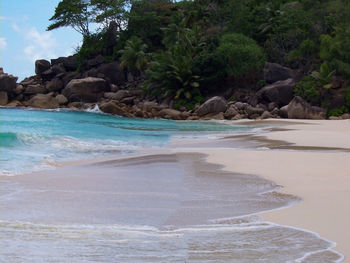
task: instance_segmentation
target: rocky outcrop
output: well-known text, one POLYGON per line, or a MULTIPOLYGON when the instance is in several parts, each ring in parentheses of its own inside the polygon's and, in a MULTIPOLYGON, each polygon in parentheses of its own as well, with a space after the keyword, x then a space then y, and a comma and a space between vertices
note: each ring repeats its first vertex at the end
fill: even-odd
POLYGON ((182 117, 182 113, 180 111, 172 109, 162 109, 159 113, 159 117, 168 119, 179 120, 183 119, 182 117))
POLYGON ((43 59, 35 61, 35 73, 38 75, 42 75, 43 73, 44 72, 50 69, 51 65, 49 61, 43 59))
POLYGON ((116 115, 123 116, 125 115, 125 111, 115 102, 111 101, 103 103, 102 102, 99 106, 100 110, 103 112, 116 115))
POLYGON ((0 106, 6 106, 4 105, 8 104, 8 96, 7 92, 3 91, 0 91, 0 106))
POLYGON ((200 117, 209 114, 216 114, 221 112, 225 112, 228 106, 226 101, 223 97, 215 96, 217 97, 213 97, 205 102, 197 109, 195 113, 200 117))
POLYGON ((57 78, 55 78, 50 81, 46 83, 46 88, 48 91, 49 92, 54 92, 61 91, 64 87, 63 81, 57 78))
POLYGON ((8 74, 2 72, 4 71, 2 69, 0 75, 0 91, 6 92, 8 96, 8 97, 12 97, 14 94, 17 84, 16 83, 18 78, 8 74))
POLYGON ((56 65, 62 65, 66 71, 76 71, 78 67, 77 58, 75 54, 74 56, 62 57, 60 57, 56 59, 51 59, 51 63, 53 66, 56 65))
POLYGON ((59 94, 55 97, 56 99, 59 104, 60 105, 64 105, 68 103, 68 102, 67 98, 63 95, 61 94, 59 94))
POLYGON ((82 79, 74 79, 69 82, 62 92, 63 95, 71 102, 75 101, 90 102, 96 102, 103 97, 104 93, 108 90, 105 79, 89 77, 82 79))
POLYGON ((288 79, 292 79, 296 81, 300 79, 300 73, 289 68, 278 65, 280 64, 266 62, 264 67, 264 71, 263 78, 264 79, 266 83, 270 84, 274 83, 278 81, 282 81, 288 79))
POLYGON ((325 110, 319 107, 312 106, 308 103, 304 101, 301 97, 297 96, 288 104, 287 110, 288 118, 291 119, 324 119, 326 118, 326 114, 325 110))
POLYGON ((25 88, 24 93, 26 95, 28 95, 43 94, 47 93, 47 89, 39 84, 34 84, 36 85, 29 85, 25 88))
POLYGON ((36 95, 27 102, 26 106, 35 107, 33 108, 51 109, 58 108, 59 106, 57 99, 48 94, 39 94, 37 95, 36 95))
POLYGON ((110 62, 112 63, 104 64, 102 65, 97 68, 97 74, 102 74, 107 81, 111 84, 119 85, 123 85, 126 81, 125 75, 118 62, 110 62))
POLYGON ((257 92, 255 97, 258 103, 262 103, 267 104, 273 102, 279 105, 280 107, 288 104, 293 98, 293 91, 295 87, 296 83, 293 79, 289 78, 289 79, 281 81, 276 82, 270 85, 264 87, 257 92))

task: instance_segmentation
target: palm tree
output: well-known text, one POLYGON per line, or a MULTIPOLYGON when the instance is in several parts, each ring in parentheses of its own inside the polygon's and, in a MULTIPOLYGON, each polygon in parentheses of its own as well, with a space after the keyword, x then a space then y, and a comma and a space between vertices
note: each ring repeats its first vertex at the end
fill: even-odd
POLYGON ((121 65, 122 69, 128 68, 127 69, 134 74, 138 75, 141 71, 145 70, 148 60, 149 55, 150 54, 146 53, 147 48, 147 45, 143 43, 141 39, 135 36, 133 36, 127 41, 124 49, 119 51, 121 55, 121 65))

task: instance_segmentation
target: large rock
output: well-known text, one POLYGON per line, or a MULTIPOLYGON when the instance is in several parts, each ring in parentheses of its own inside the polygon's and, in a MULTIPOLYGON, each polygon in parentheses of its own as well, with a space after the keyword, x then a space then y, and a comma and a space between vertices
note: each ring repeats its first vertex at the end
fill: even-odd
POLYGON ((296 83, 293 79, 289 78, 289 79, 283 81, 279 81, 272 84, 264 87, 257 92, 256 94, 257 102, 268 104, 272 102, 273 102, 277 103, 280 107, 288 104, 293 98, 293 91, 295 87, 296 83))
POLYGON ((48 94, 39 94, 37 95, 36 95, 27 102, 27 106, 33 107, 36 108, 52 109, 60 107, 58 102, 57 99, 48 94))
POLYGON ((102 98, 107 89, 106 81, 104 79, 88 77, 83 79, 74 79, 69 82, 62 92, 62 93, 70 102, 74 101, 91 102, 95 102, 102 98))
POLYGON ((115 93, 110 92, 106 93, 105 94, 104 96, 109 99, 114 100, 121 100, 125 98, 130 97, 132 95, 130 91, 126 90, 120 90, 115 93))
POLYGON ((39 84, 35 84, 37 85, 30 85, 25 88, 24 93, 24 94, 29 95, 39 94, 43 94, 47 93, 47 89, 41 85, 39 84))
POLYGON ((44 72, 50 69, 51 65, 49 61, 42 59, 43 60, 39 60, 35 61, 35 72, 37 75, 41 75, 44 72))
POLYGON ((177 120, 181 120, 182 118, 182 113, 179 111, 172 109, 171 109, 167 108, 169 109, 163 109, 159 112, 159 116, 162 118, 177 120))
POLYGON ((104 63, 105 62, 105 58, 101 55, 99 55, 94 58, 87 61, 87 65, 88 69, 90 69, 94 67, 98 66, 104 63))
POLYGON ((10 95, 14 93, 16 88, 16 83, 18 78, 7 74, 4 73, 0 74, 0 91, 4 91, 8 93, 8 95, 10 95))
POLYGON ((203 116, 209 114, 216 114, 221 112, 225 112, 228 106, 226 101, 223 97, 215 96, 205 102, 196 110, 196 114, 199 116, 203 116))
POLYGON ((64 105, 68 103, 68 101, 66 97, 64 95, 60 94, 55 97, 58 102, 60 105, 64 105))
POLYGON ((46 89, 50 92, 54 92, 62 90, 64 87, 63 81, 57 78, 55 78, 50 81, 46 83, 46 89))
POLYGON ((123 116, 125 115, 125 111, 118 105, 114 102, 112 101, 108 101, 110 102, 101 103, 99 106, 100 110, 103 112, 116 115, 123 116))
POLYGON ((266 82, 270 84, 274 83, 278 81, 282 81, 288 79, 294 79, 298 78, 299 74, 298 72, 286 67, 284 67, 280 65, 279 64, 266 62, 264 68, 264 75, 263 77, 266 82))
POLYGON ((69 71, 73 71, 77 70, 78 65, 77 60, 77 58, 75 54, 74 56, 62 57, 60 57, 56 59, 51 59, 51 64, 54 65, 62 65, 65 69, 65 70, 69 71))
POLYGON ((0 106, 6 106, 4 105, 8 104, 8 96, 7 92, 3 91, 0 91, 0 106))
POLYGON ((224 117, 227 119, 231 119, 237 115, 238 113, 239 115, 238 109, 235 107, 237 106, 231 105, 226 111, 224 114, 224 117))
POLYGON ((125 75, 123 71, 120 67, 120 64, 117 62, 111 62, 113 63, 104 64, 98 67, 97 70, 97 75, 98 73, 102 74, 109 80, 110 84, 120 85, 124 84, 126 80, 125 75))
POLYGON ((325 119, 326 117, 326 111, 323 109, 319 107, 312 106, 308 103, 304 101, 301 97, 297 96, 293 98, 293 99, 288 105, 287 112, 289 120, 290 119, 325 119))

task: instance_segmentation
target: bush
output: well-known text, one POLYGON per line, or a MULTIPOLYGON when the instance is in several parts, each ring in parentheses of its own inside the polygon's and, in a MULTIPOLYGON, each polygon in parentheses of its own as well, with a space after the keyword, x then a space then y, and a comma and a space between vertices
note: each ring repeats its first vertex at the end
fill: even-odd
POLYGON ((239 77, 248 73, 253 70, 256 70, 262 68, 266 60, 263 50, 257 44, 254 40, 241 34, 232 33, 224 35, 221 39, 219 47, 217 49, 216 53, 222 64, 226 65, 225 69, 228 76, 239 77))
POLYGON ((350 110, 350 87, 348 87, 346 91, 344 96, 345 100, 345 106, 349 108, 350 110))
POLYGON ((179 106, 185 106, 188 108, 193 108, 195 103, 200 103, 202 99, 199 87, 200 76, 193 74, 193 60, 184 54, 181 46, 176 45, 171 50, 162 52, 154 55, 154 60, 149 64, 149 68, 146 71, 146 79, 144 83, 144 89, 149 95, 157 97, 159 99, 169 98, 175 101, 175 105, 179 106))
POLYGON ((348 109, 344 106, 343 107, 335 109, 330 110, 328 113, 329 118, 331 116, 333 116, 338 117, 344 115, 342 114, 348 113, 348 109))
POLYGON ((318 92, 317 82, 310 76, 308 76, 303 78, 303 80, 299 82, 294 90, 294 95, 302 97, 305 101, 309 102, 312 104, 319 104, 321 98, 319 90, 318 92))
POLYGON ((328 61, 332 68, 336 69, 337 73, 342 74, 345 78, 350 79, 350 29, 343 29, 339 28, 335 33, 333 37, 330 35, 322 35, 320 38, 321 42, 320 49, 320 56, 323 60, 328 61))

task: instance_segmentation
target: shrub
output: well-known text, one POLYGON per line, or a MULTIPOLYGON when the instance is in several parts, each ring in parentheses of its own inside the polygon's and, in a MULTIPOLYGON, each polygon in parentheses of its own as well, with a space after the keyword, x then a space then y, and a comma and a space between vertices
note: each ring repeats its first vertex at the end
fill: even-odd
POLYGON ((175 105, 180 106, 185 106, 191 109, 193 103, 201 102, 201 93, 199 87, 200 76, 193 74, 193 60, 184 54, 180 46, 174 46, 171 50, 162 52, 158 54, 154 55, 154 60, 149 64, 149 68, 146 71, 146 79, 144 83, 144 88, 149 95, 157 97, 161 99, 169 98, 175 100, 175 105))
POLYGON ((228 76, 239 77, 243 75, 248 73, 253 70, 262 68, 266 60, 263 50, 257 44, 254 40, 241 34, 232 33, 224 35, 221 39, 219 47, 217 49, 216 53, 220 60, 223 65, 226 65, 225 69, 228 76))
POLYGON ((320 102, 320 92, 318 91, 317 82, 310 76, 308 76, 303 78, 303 80, 299 82, 294 90, 294 94, 301 97, 306 101, 311 103, 312 104, 319 104, 320 102))
POLYGON ((140 72, 145 69, 147 63, 148 55, 146 52, 147 46, 147 45, 143 43, 141 39, 135 36, 134 36, 127 41, 124 49, 119 51, 121 55, 120 59, 122 68, 128 68, 129 71, 137 75, 140 72))

